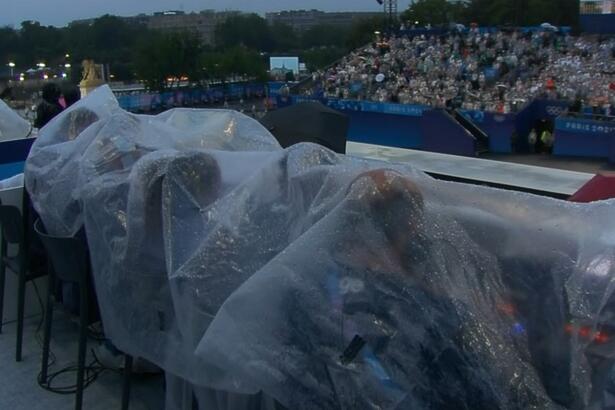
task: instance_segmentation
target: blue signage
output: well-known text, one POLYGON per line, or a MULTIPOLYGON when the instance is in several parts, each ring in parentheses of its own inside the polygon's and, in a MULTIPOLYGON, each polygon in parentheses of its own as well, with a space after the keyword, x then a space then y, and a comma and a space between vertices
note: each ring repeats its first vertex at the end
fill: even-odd
POLYGON ((425 111, 429 109, 429 107, 420 105, 412 105, 396 104, 362 101, 338 99, 329 99, 324 102, 325 104, 334 109, 351 111, 372 112, 387 114, 421 117, 425 111))
POLYGON ((600 135, 611 134, 615 135, 615 123, 611 122, 607 122, 578 119, 560 118, 556 122, 556 130, 588 134, 600 135))
POLYGON ((195 105, 202 103, 210 103, 223 101, 225 99, 238 99, 244 96, 254 97, 255 96, 259 97, 265 95, 265 85, 257 83, 251 83, 247 84, 229 84, 226 88, 223 86, 215 86, 205 89, 184 89, 168 91, 161 93, 143 93, 132 95, 119 95, 117 98, 120 107, 128 111, 148 111, 166 107, 195 105))
POLYGON ((477 124, 482 124, 485 120, 485 112, 476 110, 460 110, 461 114, 469 120, 477 124))

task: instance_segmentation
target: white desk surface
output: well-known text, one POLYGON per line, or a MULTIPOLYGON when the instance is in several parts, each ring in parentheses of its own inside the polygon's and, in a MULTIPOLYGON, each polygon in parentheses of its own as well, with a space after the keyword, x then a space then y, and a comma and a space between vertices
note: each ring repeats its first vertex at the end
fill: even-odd
POLYGON ((593 174, 496 161, 422 151, 352 142, 347 142, 347 154, 354 156, 392 162, 407 163, 427 173, 468 180, 549 193, 568 196, 574 194, 594 176, 593 174))

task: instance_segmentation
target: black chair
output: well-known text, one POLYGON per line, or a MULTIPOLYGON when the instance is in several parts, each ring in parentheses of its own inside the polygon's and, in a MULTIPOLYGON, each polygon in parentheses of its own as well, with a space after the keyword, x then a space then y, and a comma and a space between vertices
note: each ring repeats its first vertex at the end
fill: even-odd
POLYGON ((0 205, 0 233, 1 237, 0 244, 0 334, 2 330, 2 326, 6 269, 8 268, 18 276, 17 334, 16 347, 16 361, 22 361, 22 353, 24 318, 26 283, 46 275, 48 270, 42 266, 38 267, 34 266, 32 262, 37 259, 32 257, 30 250, 29 232, 24 227, 24 219, 21 212, 17 207, 9 205, 0 205), (9 255, 8 250, 8 245, 13 245, 17 247, 15 255, 9 255))
MULTIPOLYGON (((39 218, 34 225, 34 229, 41 239, 49 257, 50 264, 49 283, 47 297, 47 303, 45 311, 44 332, 42 366, 40 379, 43 381, 47 380, 48 373, 51 330, 53 311, 53 290, 56 279, 68 282, 77 283, 79 287, 79 314, 80 318, 77 375, 77 384, 75 404, 75 409, 79 410, 82 408, 87 340, 87 331, 89 322, 90 286, 91 268, 89 254, 86 243, 74 237, 58 237, 47 234, 39 218)), ((125 355, 125 361, 123 390, 122 399, 122 409, 127 409, 129 401, 130 376, 132 365, 132 357, 125 355)))

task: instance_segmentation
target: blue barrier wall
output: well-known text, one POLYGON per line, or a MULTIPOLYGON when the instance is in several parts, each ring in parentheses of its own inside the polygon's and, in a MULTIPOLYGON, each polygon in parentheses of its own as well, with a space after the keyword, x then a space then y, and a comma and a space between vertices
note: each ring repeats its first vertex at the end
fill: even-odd
POLYGON ((404 105, 337 99, 331 99, 302 96, 280 97, 278 99, 278 108, 302 102, 313 101, 320 102, 349 116, 349 126, 348 137, 350 141, 412 149, 419 149, 422 145, 422 128, 421 128, 423 113, 430 108, 420 105, 404 105))
POLYGON ((25 161, 32 145, 35 139, 33 138, 23 139, 0 142, 0 180, 12 177, 23 172, 25 161))
POLYGON ((348 140, 358 142, 362 142, 371 144, 413 149, 420 149, 423 143, 421 125, 422 121, 422 117, 411 117, 371 112, 367 112, 342 110, 344 114, 348 115, 350 120, 349 125, 348 140))
POLYGON ((445 111, 441 109, 432 109, 434 110, 425 111, 421 120, 422 138, 422 144, 420 148, 427 151, 457 155, 472 156, 476 156, 476 146, 474 137, 464 128, 449 114, 445 111))
POLYGON ((594 34, 615 34, 615 14, 591 14, 587 15, 580 15, 580 24, 583 32, 594 34))
MULTIPOLYGON (((124 109, 133 112, 141 112, 155 111, 166 108, 187 106, 187 107, 205 104, 219 103, 225 100, 238 100, 245 97, 264 97, 266 85, 258 83, 231 83, 224 85, 218 85, 210 87, 206 89, 182 89, 166 91, 161 93, 149 92, 145 92, 137 94, 119 95, 117 97, 119 105, 124 109)), ((277 85, 281 86, 284 83, 276 84, 278 83, 270 84, 270 89, 276 90, 277 85)))
POLYGON ((554 154, 566 156, 579 156, 601 158, 609 158, 611 162, 615 162, 615 154, 613 151, 615 143, 615 123, 611 122, 572 118, 558 118, 556 121, 555 131, 554 154))
POLYGON ((543 100, 535 100, 513 116, 514 126, 516 134, 516 140, 514 143, 513 151, 525 153, 530 151, 528 140, 529 134, 537 121, 542 120, 548 120, 553 121, 559 116, 566 112, 569 104, 565 101, 543 100))
POLYGON ((462 114, 470 120, 482 131, 489 137, 489 151, 495 153, 513 153, 513 146, 512 137, 516 130, 515 114, 501 114, 478 111, 463 110, 462 114))
POLYGON ((554 121, 558 117, 566 113, 569 106, 569 103, 565 101, 547 100, 536 100, 532 103, 532 107, 534 114, 533 121, 544 119, 554 121))

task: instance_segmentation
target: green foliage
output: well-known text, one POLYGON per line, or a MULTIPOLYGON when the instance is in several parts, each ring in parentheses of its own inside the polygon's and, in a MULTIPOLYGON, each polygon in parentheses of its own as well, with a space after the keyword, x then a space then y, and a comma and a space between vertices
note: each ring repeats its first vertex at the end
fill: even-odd
POLYGON ((243 46, 260 51, 272 51, 274 48, 274 42, 271 30, 265 20, 256 14, 250 14, 248 15, 239 15, 230 17, 223 22, 217 25, 215 32, 216 42, 219 48, 224 49, 230 48, 238 46, 243 46))
POLYGON ((49 64, 54 64, 58 62, 59 56, 64 56, 63 43, 63 31, 54 27, 41 26, 39 22, 26 21, 22 23, 18 41, 19 51, 21 55, 20 61, 45 61, 49 64))
POLYGON ((474 22, 484 26, 500 26, 504 25, 521 26, 530 26, 548 22, 557 25, 563 25, 576 26, 578 21, 579 8, 579 0, 471 0, 464 2, 451 3, 445 0, 415 0, 401 16, 401 20, 413 23, 418 20, 421 25, 429 24, 440 25, 456 22, 467 24, 474 22))
POLYGON ((159 90, 163 89, 168 77, 180 78, 185 76, 194 81, 200 80, 203 74, 200 57, 202 49, 202 45, 198 36, 190 32, 175 32, 169 33, 151 32, 147 39, 143 39, 137 47, 135 58, 135 67, 139 78, 144 81, 149 88, 159 90))
MULTIPOLYGON (((62 28, 47 26, 31 21, 24 21, 19 30, 0 26, 0 65, 14 61, 20 70, 33 67, 42 60, 49 67, 63 67, 66 62, 72 63, 70 78, 79 82, 81 72, 80 61, 89 58, 108 65, 116 80, 130 81, 136 78, 144 81, 152 88, 164 88, 166 78, 186 76, 195 82, 204 79, 223 79, 232 75, 245 75, 261 78, 266 77, 267 60, 263 53, 275 53, 300 56, 311 70, 326 67, 352 50, 373 41, 375 31, 384 31, 389 24, 384 16, 356 21, 351 27, 317 26, 301 33, 295 32, 290 26, 282 24, 268 25, 265 19, 255 14, 231 16, 215 28, 216 51, 205 50, 195 33, 163 33, 149 30, 144 26, 128 22, 120 18, 107 15, 97 19, 91 24, 75 24, 62 28)), ((473 22, 483 25, 535 25, 547 22, 557 25, 577 25, 579 0, 470 0, 466 2, 450 3, 445 0, 415 0, 401 16, 405 22, 436 25, 457 22, 468 25, 473 22)))
POLYGON ((201 61, 205 79, 224 79, 230 76, 246 76, 265 81, 267 77, 266 64, 264 57, 257 52, 242 46, 238 46, 222 51, 208 52, 203 54, 201 61))
POLYGON ((455 21, 459 16, 454 15, 457 10, 458 12, 458 7, 446 0, 417 0, 411 4, 407 10, 403 12, 401 16, 402 20, 412 22, 418 21, 420 25, 424 25, 429 24, 434 25, 443 25, 455 21))
POLYGON ((375 17, 366 19, 359 20, 353 24, 347 37, 346 44, 349 48, 354 49, 365 45, 374 40, 374 32, 377 31, 383 32, 387 26, 387 20, 383 17, 375 17))
POLYGON ((0 30, 0 62, 11 61, 15 62, 19 65, 23 64, 23 59, 22 54, 19 49, 19 37, 16 31, 8 27, 2 27, 0 30))
POLYGON ((577 26, 578 22, 579 8, 579 0, 470 0, 459 21, 466 23, 474 22, 483 25, 497 26, 499 25, 530 26, 548 22, 556 25, 577 26))
POLYGON ((342 27, 329 25, 317 25, 305 31, 301 37, 301 49, 309 49, 315 47, 343 47, 350 33, 350 29, 346 27, 342 27))
POLYGON ((304 51, 301 55, 302 60, 306 63, 307 69, 312 71, 324 68, 341 58, 348 53, 348 49, 341 47, 319 47, 304 51))
POLYGON ((291 26, 281 23, 276 23, 270 26, 271 37, 274 42, 272 48, 276 51, 283 52, 297 49, 299 46, 299 42, 300 40, 298 35, 291 26))

